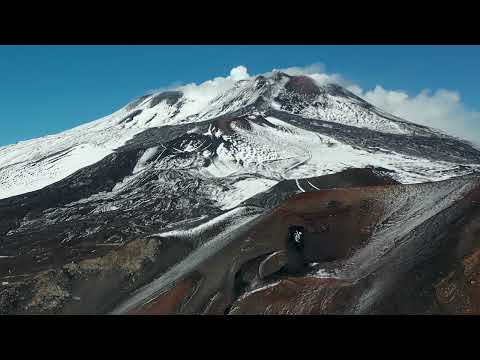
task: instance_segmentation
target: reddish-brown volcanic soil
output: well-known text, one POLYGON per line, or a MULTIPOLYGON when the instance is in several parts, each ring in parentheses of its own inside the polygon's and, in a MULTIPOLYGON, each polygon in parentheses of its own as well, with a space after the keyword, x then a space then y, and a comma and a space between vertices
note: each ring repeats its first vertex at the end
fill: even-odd
MULTIPOLYGON (((287 200, 264 219, 259 225, 252 229, 250 236, 255 239, 259 239, 263 242, 275 243, 279 239, 287 239, 290 226, 301 226, 306 230, 305 248, 304 252, 308 261, 312 262, 327 259, 337 259, 345 257, 357 246, 368 239, 373 225, 382 213, 382 203, 369 201, 368 198, 362 198, 362 192, 343 189, 338 189, 299 194, 287 200)), ((371 187, 372 191, 382 191, 379 187, 375 188, 371 187)))
POLYGON ((128 305, 150 314, 178 313, 239 314, 299 314, 408 312, 410 308, 421 313, 428 310, 415 306, 407 307, 422 298, 422 303, 437 301, 436 313, 479 313, 480 253, 473 250, 480 248, 480 206, 480 178, 470 177, 429 184, 377 186, 357 188, 332 189, 294 195, 279 206, 248 223, 240 230, 234 230, 227 241, 216 239, 217 243, 225 241, 225 246, 219 247, 177 280, 169 292, 161 292, 163 282, 159 281, 148 292, 154 296, 147 309, 141 303, 128 305), (435 280, 445 269, 449 271, 459 258, 464 258, 461 266, 439 282, 435 280), (292 241, 292 228, 301 230, 303 236, 301 246, 292 241), (191 273, 197 273, 203 280, 195 286, 191 279, 191 273), (403 305, 396 310, 384 305, 390 301, 403 305), (327 274, 320 274, 311 269, 328 269, 327 274))
MULTIPOLYGON (((426 313, 449 314, 480 314, 480 205, 480 189, 477 187, 453 206, 463 208, 460 221, 451 219, 451 223, 443 224, 448 241, 443 251, 448 253, 436 255, 432 258, 440 258, 440 263, 423 265, 418 273, 415 267, 402 276, 402 281, 394 285, 394 293, 385 301, 402 305, 395 309, 390 306, 383 308, 379 307, 377 313, 426 313), (437 282, 425 282, 421 278, 435 279, 435 273, 441 273, 442 269, 447 269, 452 266, 455 268, 437 282), (457 262, 454 249, 471 254, 457 262), (432 301, 436 303, 433 308, 428 306, 432 301), (422 311, 422 303, 426 304, 422 311), (433 294, 430 290, 433 286, 433 294)), ((230 314, 334 314, 355 313, 355 307, 370 287, 370 277, 351 283, 332 278, 320 278, 300 275, 299 277, 280 278, 263 287, 245 294, 237 299, 232 306, 230 314)), ((322 209, 321 205, 323 194, 314 196, 304 193, 285 202, 280 209, 286 212, 294 210, 296 215, 302 214, 302 210, 322 209), (312 199, 317 199, 316 203, 308 204, 312 199)), ((344 233, 345 239, 354 238, 356 233, 360 234, 361 225, 353 226, 357 221, 350 221, 342 214, 336 223, 337 226, 345 225, 349 229, 344 233)), ((346 205, 351 212, 359 198, 351 195, 350 191, 345 191, 346 196, 338 197, 343 200, 348 199, 346 205)), ((363 221, 353 216, 360 223, 364 222, 366 230, 371 221, 376 221, 375 215, 363 221)), ((291 222, 300 223, 305 218, 301 216, 291 222)), ((333 234, 335 240, 342 239, 341 233, 333 234)), ((374 206, 379 214, 383 209, 374 206)), ((289 224, 288 217, 284 217, 285 224, 289 224)), ((365 234, 368 239, 368 230, 365 234)), ((318 246, 320 252, 322 247, 318 246)))
POLYGON ((312 79, 306 76, 292 76, 285 86, 286 90, 291 90, 304 95, 309 95, 311 96, 320 94, 320 90, 319 88, 312 79))
POLYGON ((342 304, 347 306, 352 296, 359 292, 358 288, 351 287, 348 283, 335 279, 308 277, 288 277, 270 285, 247 294, 236 301, 233 305, 229 314, 235 315, 246 314, 263 314, 267 315, 278 314, 288 315, 299 314, 342 313, 342 308, 337 305, 342 304))
POLYGON ((194 277, 190 277, 179 282, 172 288, 152 301, 144 305, 129 312, 128 315, 165 315, 177 313, 180 309, 182 303, 190 296, 194 293, 195 289, 198 285, 198 280, 195 280, 194 277))

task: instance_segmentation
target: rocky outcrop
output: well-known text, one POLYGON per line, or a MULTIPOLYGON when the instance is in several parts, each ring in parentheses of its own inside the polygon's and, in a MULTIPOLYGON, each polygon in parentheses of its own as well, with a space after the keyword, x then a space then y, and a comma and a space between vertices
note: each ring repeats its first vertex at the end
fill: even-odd
POLYGON ((110 251, 106 255, 69 263, 60 268, 42 271, 29 277, 20 276, 4 277, 0 289, 0 314, 93 314, 106 312, 117 302, 127 297, 131 292, 183 258, 190 250, 187 246, 176 243, 174 247, 166 241, 163 243, 156 239, 137 239, 118 249, 110 251))

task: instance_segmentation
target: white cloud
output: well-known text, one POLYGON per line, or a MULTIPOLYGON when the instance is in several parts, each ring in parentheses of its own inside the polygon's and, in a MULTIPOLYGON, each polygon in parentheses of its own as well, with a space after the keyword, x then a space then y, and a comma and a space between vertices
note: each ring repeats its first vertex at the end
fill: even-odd
POLYGON ((251 78, 246 67, 241 65, 231 69, 229 76, 223 77, 217 77, 212 80, 208 80, 200 84, 192 83, 179 86, 172 86, 168 88, 182 91, 187 97, 193 100, 183 106, 183 111, 186 113, 193 114, 205 108, 210 101, 234 86, 237 81, 251 78))
POLYGON ((303 67, 292 67, 280 69, 275 69, 272 71, 280 71, 292 76, 299 75, 306 75, 321 74, 325 73, 325 65, 322 63, 312 63, 314 64, 307 65, 303 67))
POLYGON ((480 112, 470 109, 463 104, 459 92, 445 89, 439 89, 434 92, 427 90, 423 90, 419 94, 412 96, 403 91, 387 90, 378 84, 373 90, 358 93, 359 95, 367 101, 384 110, 407 120, 443 130, 449 134, 467 139, 478 143, 480 140, 480 112))
POLYGON ((217 77, 212 80, 208 80, 200 84, 194 83, 183 84, 179 82, 174 82, 168 86, 149 91, 146 93, 161 92, 171 90, 179 90, 185 92, 185 93, 194 97, 202 97, 210 99, 228 89, 232 87, 238 81, 251 78, 246 67, 242 65, 230 69, 230 75, 226 77, 217 77))
POLYGON ((250 76, 248 73, 247 69, 245 66, 241 65, 231 69, 230 74, 230 78, 235 81, 244 80, 249 78, 250 76))

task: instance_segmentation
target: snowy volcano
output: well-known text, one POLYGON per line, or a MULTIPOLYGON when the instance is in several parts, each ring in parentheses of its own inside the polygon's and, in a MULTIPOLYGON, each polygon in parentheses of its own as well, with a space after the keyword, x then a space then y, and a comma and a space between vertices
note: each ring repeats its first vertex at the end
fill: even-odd
POLYGON ((203 175, 218 179, 247 173, 270 181, 259 180, 260 190, 273 181, 334 173, 346 168, 371 166, 385 168, 402 183, 437 181, 478 169, 479 152, 469 145, 439 131, 400 119, 375 107, 340 86, 333 84, 319 85, 309 76, 290 76, 281 72, 275 72, 268 77, 264 76, 233 82, 220 91, 203 93, 199 90, 192 91, 186 86, 178 90, 156 93, 141 97, 109 116, 65 132, 0 148, 0 199, 41 189, 127 148, 151 146, 143 149, 134 173, 149 164, 155 163, 155 169, 195 169, 203 175), (162 136, 161 141, 155 142, 156 136, 162 136))
MULTIPOLYGON (((214 92, 187 85, 163 92, 152 93, 141 97, 108 116, 61 133, 0 148, 0 275, 17 276, 36 273, 77 261, 104 256, 135 239, 164 234, 163 243, 169 250, 160 268, 164 270, 184 257, 199 246, 203 246, 229 229, 241 227, 261 212, 257 202, 266 196, 279 195, 263 209, 270 209, 286 198, 300 193, 322 191, 322 182, 314 179, 360 168, 368 169, 370 175, 390 179, 379 184, 414 184, 439 181, 480 172, 480 151, 466 142, 439 131, 393 116, 367 102, 339 85, 319 83, 309 76, 294 76, 275 71, 258 77, 239 77, 219 85, 214 92), (177 243, 169 243, 173 236, 177 243)), ((65 291, 65 297, 71 299, 71 291, 65 291)), ((360 181, 350 185, 364 186, 360 181)))

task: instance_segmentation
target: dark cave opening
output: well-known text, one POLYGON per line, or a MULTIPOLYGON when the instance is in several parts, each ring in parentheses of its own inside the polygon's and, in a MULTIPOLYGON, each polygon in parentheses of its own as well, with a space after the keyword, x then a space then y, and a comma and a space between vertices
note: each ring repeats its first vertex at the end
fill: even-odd
POLYGON ((303 272, 305 269, 306 263, 303 251, 305 244, 304 242, 305 238, 305 230, 303 226, 293 225, 295 226, 289 226, 288 231, 287 250, 287 254, 288 262, 286 268, 287 272, 295 274, 303 272))
POLYGON ((351 245, 351 241, 343 241, 343 237, 337 236, 332 236, 330 227, 327 223, 321 231, 309 231, 302 226, 298 225, 289 226, 288 231, 288 235, 287 246, 290 269, 299 269, 305 266, 309 263, 316 262, 330 262, 342 258, 348 252, 351 245))
POLYGON ((288 243, 293 245, 297 250, 302 250, 304 247, 304 240, 305 230, 303 226, 298 226, 294 225, 296 226, 290 226, 289 229, 288 239, 288 243))

